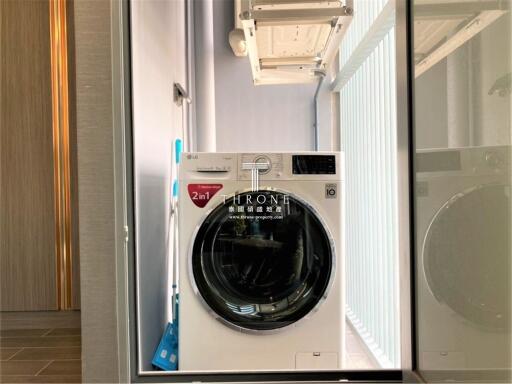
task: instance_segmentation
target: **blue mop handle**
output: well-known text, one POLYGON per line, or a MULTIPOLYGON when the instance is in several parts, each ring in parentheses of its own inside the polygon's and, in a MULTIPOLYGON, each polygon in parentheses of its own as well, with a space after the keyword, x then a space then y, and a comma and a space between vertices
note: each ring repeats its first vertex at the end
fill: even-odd
MULTIPOLYGON (((176 323, 177 317, 178 304, 177 281, 178 255, 179 251, 178 250, 177 241, 178 243, 177 226, 178 220, 176 219, 178 215, 177 212, 177 205, 179 189, 179 183, 177 179, 174 179, 172 187, 172 198, 174 202, 175 216, 173 232, 173 270, 172 293, 173 319, 173 323, 176 323)), ((183 146, 183 143, 181 139, 176 139, 174 149, 176 167, 180 163, 183 146)))

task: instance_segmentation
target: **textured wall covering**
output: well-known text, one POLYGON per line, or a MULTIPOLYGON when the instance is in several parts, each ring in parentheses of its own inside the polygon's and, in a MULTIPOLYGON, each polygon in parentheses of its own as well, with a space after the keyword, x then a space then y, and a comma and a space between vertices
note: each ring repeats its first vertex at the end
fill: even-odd
POLYGON ((81 262, 83 362, 83 382, 118 382, 116 298, 115 219, 112 93, 111 40, 110 1, 74 1, 75 28, 77 121, 80 244, 81 262))
POLYGON ((0 306, 1 311, 57 310, 54 203, 53 156, 50 68, 48 3, 40 1, 26 1, 22 2, 0 1, 0 81, 1 85, 0 102, 0 306))

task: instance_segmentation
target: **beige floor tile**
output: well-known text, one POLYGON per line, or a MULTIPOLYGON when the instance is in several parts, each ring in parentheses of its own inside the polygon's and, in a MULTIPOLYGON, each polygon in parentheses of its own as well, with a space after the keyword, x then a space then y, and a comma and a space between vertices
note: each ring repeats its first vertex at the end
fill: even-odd
POLYGON ((0 383, 81 383, 81 360, 80 311, 49 311, 47 312, 0 312, 0 383))
POLYGON ((354 369, 358 370, 363 369, 379 369, 379 365, 377 364, 375 360, 369 353, 361 338, 357 332, 351 326, 347 321, 346 328, 346 350, 347 354, 346 363, 346 369, 354 369))
POLYGON ((21 329, 62 328, 80 328, 81 324, 80 315, 80 311, 36 311, 34 312, 0 312, 0 329, 21 329))
POLYGON ((357 354, 353 353, 348 355, 347 364, 348 362, 348 369, 377 369, 372 362, 369 357, 364 354, 357 354))
POLYGON ((81 358, 81 347, 77 346, 78 347, 49 347, 25 348, 14 356, 12 360, 75 360, 81 358))
POLYGON ((0 338, 15 337, 39 337, 44 335, 48 333, 51 329, 4 329, 0 330, 0 338))
POLYGON ((81 340, 80 336, 55 336, 53 337, 25 337, 9 338, 5 338, 1 340, 1 344, 3 348, 22 347, 60 347, 81 346, 81 340))
POLYGON ((347 353, 362 353, 360 344, 355 335, 346 335, 346 349, 347 353))
POLYGON ((0 375, 4 376, 7 375, 35 375, 50 362, 48 361, 14 361, 4 361, 0 362, 0 375))
POLYGON ((0 383, 81 383, 81 375, 52 376, 0 376, 0 383))
POLYGON ((8 360, 22 349, 20 348, 0 348, 0 361, 7 360, 8 360))
POLYGON ((54 361, 44 369, 38 374, 39 376, 54 375, 81 375, 81 360, 69 360, 67 361, 54 361))
POLYGON ((79 328, 58 328, 52 330, 44 336, 71 336, 76 335, 80 336, 81 334, 81 329, 79 328))

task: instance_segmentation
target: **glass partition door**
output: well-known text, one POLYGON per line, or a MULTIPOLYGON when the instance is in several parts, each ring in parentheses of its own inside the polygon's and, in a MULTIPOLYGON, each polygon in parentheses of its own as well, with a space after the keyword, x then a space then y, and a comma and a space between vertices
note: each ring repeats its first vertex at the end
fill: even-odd
POLYGON ((416 254, 416 299, 417 359, 419 372, 427 381, 468 380, 509 382, 511 363, 511 206, 510 202, 511 182, 511 23, 510 2, 486 2, 464 1, 456 2, 415 0, 413 5, 414 65, 415 206, 416 254))

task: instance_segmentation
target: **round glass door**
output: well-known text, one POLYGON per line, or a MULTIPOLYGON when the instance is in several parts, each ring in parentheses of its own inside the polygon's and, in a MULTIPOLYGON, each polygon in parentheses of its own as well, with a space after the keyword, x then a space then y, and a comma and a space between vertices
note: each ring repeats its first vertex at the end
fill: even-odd
POLYGON ((424 269, 429 286, 436 298, 450 307, 461 316, 475 324, 497 330, 505 330, 510 328, 511 301, 510 296, 511 267, 510 222, 510 186, 497 184, 477 187, 450 199, 436 215, 425 238, 423 254, 424 269))
POLYGON ((193 247, 191 263, 193 279, 199 293, 209 308, 221 320, 243 330, 260 331, 274 330, 285 327, 299 320, 315 309, 326 295, 334 272, 334 253, 332 240, 318 217, 306 203, 290 195, 281 192, 262 190, 255 192, 247 192, 228 198, 208 215, 198 230, 193 247))

